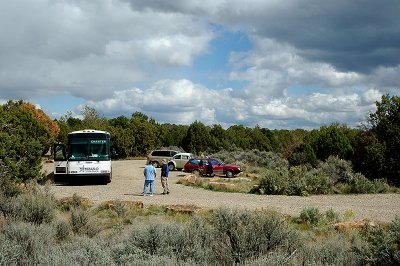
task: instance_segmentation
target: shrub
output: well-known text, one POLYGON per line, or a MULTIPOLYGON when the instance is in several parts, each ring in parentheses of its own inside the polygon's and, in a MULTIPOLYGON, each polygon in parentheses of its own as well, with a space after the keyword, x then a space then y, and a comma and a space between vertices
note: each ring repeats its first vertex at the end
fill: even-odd
POLYGON ((321 194, 329 194, 333 192, 332 184, 329 177, 324 173, 319 171, 311 170, 312 171, 308 171, 305 175, 307 187, 307 192, 314 195, 321 194))
POLYGON ((321 162, 318 167, 318 170, 321 171, 328 176, 333 184, 342 183, 348 183, 351 179, 353 176, 353 172, 351 162, 338 158, 340 157, 334 156, 330 156, 325 162, 321 162))
POLYGON ((400 219, 398 216, 386 229, 381 227, 367 227, 363 233, 363 235, 368 243, 367 247, 363 249, 359 249, 358 252, 362 257, 364 261, 364 264, 375 265, 400 265, 400 219))
POLYGON ((225 265, 240 264, 250 259, 265 255, 271 252, 281 250, 281 251, 291 253, 298 244, 298 236, 287 225, 283 219, 273 213, 265 212, 255 212, 221 209, 217 209, 212 215, 211 220, 211 224, 215 229, 214 231, 218 240, 214 242, 215 247, 213 249, 219 258, 219 263, 225 265))
POLYGON ((71 226, 72 231, 76 234, 81 235, 86 235, 90 237, 92 237, 96 235, 96 234, 100 232, 100 227, 96 225, 94 218, 91 217, 89 212, 79 208, 75 209, 72 209, 70 219, 69 221, 71 226))
POLYGON ((255 149, 249 151, 245 151, 241 149, 237 149, 233 151, 222 151, 213 154, 214 157, 218 157, 223 161, 227 163, 232 163, 241 164, 240 162, 247 164, 256 166, 261 167, 266 167, 269 169, 283 168, 287 168, 289 165, 288 161, 281 156, 280 154, 272 152, 262 151, 255 149))
POLYGON ((110 239, 96 238, 79 237, 75 240, 71 242, 65 242, 52 247, 50 251, 46 253, 40 253, 39 259, 40 261, 39 265, 115 265, 111 253, 113 243, 110 239))
POLYGON ((331 208, 329 209, 325 212, 325 216, 328 223, 336 223, 340 221, 340 214, 337 212, 336 212, 331 208))
POLYGON ((349 181, 350 189, 349 193, 376 193, 376 188, 374 184, 374 183, 369 180, 363 175, 359 173, 356 173, 349 181))
MULTIPOLYGON (((15 180, 12 180, 9 176, 5 175, 0 177, 0 195, 5 196, 3 197, 9 198, 14 197, 22 193, 22 188, 20 184, 20 183, 15 180)), ((0 163, 1 165, 1 161, 0 163)))
POLYGON ((372 181, 374 182, 373 183, 375 188, 375 193, 386 193, 392 190, 391 189, 391 188, 387 182, 383 179, 376 179, 372 181))
POLYGON ((19 195, 15 197, 8 199, 4 207, 6 215, 7 216, 15 220, 28 222, 36 224, 46 223, 50 223, 54 219, 55 215, 55 210, 54 208, 56 204, 53 196, 45 192, 40 191, 38 188, 33 188, 27 192, 19 195))
POLYGON ((300 214, 300 219, 310 225, 316 225, 321 221, 322 217, 323 217, 318 208, 312 207, 307 207, 303 209, 300 214))
POLYGON ((287 192, 289 185, 289 173, 287 169, 283 169, 277 170, 279 169, 275 170, 266 170, 263 175, 260 179, 259 184, 257 188, 258 192, 262 194, 280 195, 284 195, 288 193, 287 192))
POLYGON ((54 224, 54 225, 56 233, 56 239, 60 241, 61 241, 65 240, 69 238, 71 232, 71 228, 70 224, 66 221, 62 220, 58 221, 54 224))
POLYGON ((99 217, 118 218, 125 218, 127 215, 129 210, 127 205, 120 200, 117 200, 113 201, 109 201, 101 203, 96 209, 96 212, 99 217))
POLYGON ((328 177, 323 173, 313 170, 309 172, 305 166, 296 166, 289 169, 283 168, 272 170, 266 170, 262 176, 256 189, 252 191, 261 194, 284 195, 292 195, 305 196, 311 194, 327 194, 332 192, 332 185, 328 177))
POLYGON ((0 265, 40 265, 40 260, 39 258, 40 254, 48 254, 49 249, 52 245, 54 234, 52 227, 42 225, 38 226, 26 223, 17 222, 17 223, 6 224, 3 228, 0 236, 2 241, 0 241, 0 265))
POLYGON ((88 213, 81 209, 74 209, 71 211, 70 222, 72 230, 74 233, 78 233, 82 232, 89 222, 89 217, 88 213))
POLYGON ((253 260, 250 260, 243 265, 248 266, 266 266, 264 265, 273 266, 292 266, 299 265, 297 256, 298 257, 297 252, 290 254, 285 253, 281 252, 272 252, 265 256, 262 256, 253 260))
POLYGON ((298 166, 294 167, 291 167, 289 172, 289 176, 288 191, 285 193, 288 195, 292 195, 307 196, 308 194, 307 182, 306 177, 307 170, 305 166, 298 166))
POLYGON ((308 241, 304 246, 299 248, 299 255, 296 257, 300 259, 296 265, 360 265, 364 265, 359 257, 355 251, 356 248, 362 248, 363 244, 362 242, 360 243, 356 239, 351 241, 340 235, 329 238, 318 238, 314 241, 308 241))

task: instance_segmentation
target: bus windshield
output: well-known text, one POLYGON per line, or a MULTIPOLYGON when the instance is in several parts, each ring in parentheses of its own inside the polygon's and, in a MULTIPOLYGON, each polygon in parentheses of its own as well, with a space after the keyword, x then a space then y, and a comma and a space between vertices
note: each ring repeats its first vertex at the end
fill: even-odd
POLYGON ((74 138, 70 139, 68 151, 68 160, 95 160, 97 161, 102 160, 110 160, 109 149, 109 142, 105 139, 80 138, 79 138, 74 138))

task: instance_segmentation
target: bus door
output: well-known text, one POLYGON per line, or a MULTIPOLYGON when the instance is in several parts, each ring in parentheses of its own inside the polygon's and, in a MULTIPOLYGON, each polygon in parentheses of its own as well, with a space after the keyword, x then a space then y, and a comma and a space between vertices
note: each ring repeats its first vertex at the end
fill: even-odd
POLYGON ((54 144, 53 148, 54 162, 54 181, 56 182, 65 181, 66 177, 68 164, 67 165, 66 149, 64 144, 54 144))

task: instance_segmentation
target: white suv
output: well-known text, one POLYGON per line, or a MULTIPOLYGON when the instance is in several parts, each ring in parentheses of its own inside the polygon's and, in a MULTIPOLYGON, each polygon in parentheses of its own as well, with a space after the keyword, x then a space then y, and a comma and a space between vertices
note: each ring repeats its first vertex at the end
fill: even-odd
POLYGON ((185 167, 184 166, 188 160, 194 157, 195 156, 191 153, 178 153, 174 155, 172 159, 168 162, 169 168, 171 171, 176 170, 181 170, 185 167))
POLYGON ((178 153, 178 151, 170 150, 154 150, 148 155, 148 159, 156 166, 154 167, 160 167, 161 165, 162 160, 165 159, 167 162, 172 159, 173 156, 178 153))

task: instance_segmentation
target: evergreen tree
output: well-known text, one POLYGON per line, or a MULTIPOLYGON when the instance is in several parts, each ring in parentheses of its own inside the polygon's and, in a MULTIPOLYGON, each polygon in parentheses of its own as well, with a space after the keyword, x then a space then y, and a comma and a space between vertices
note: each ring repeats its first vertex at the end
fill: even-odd
POLYGON ((194 121, 189 127, 186 135, 183 141, 183 146, 186 151, 196 154, 196 153, 205 152, 207 153, 212 152, 212 147, 214 147, 215 143, 214 139, 211 135, 208 128, 202 123, 198 121, 194 121))
POLYGON ((324 161, 331 156, 337 156, 342 159, 348 159, 352 155, 353 149, 350 141, 347 134, 349 130, 346 126, 342 125, 336 123, 329 126, 322 126, 317 133, 313 142, 313 148, 316 152, 317 158, 324 161))
POLYGON ((372 126, 372 132, 375 133, 380 144, 379 150, 384 147, 384 170, 383 175, 388 176, 393 182, 400 183, 400 107, 400 96, 395 96, 391 97, 388 95, 383 95, 380 102, 376 102, 377 111, 369 115, 369 122, 372 126))
POLYGON ((4 182, 5 180, 24 181, 43 177, 41 170, 41 156, 46 147, 51 136, 48 130, 44 124, 37 120, 31 111, 27 109, 22 101, 16 102, 10 101, 4 105, 0 106, 0 174, 1 178, 0 183, 4 182))

